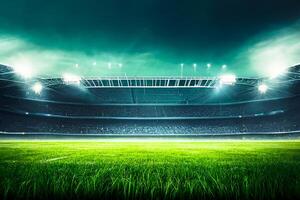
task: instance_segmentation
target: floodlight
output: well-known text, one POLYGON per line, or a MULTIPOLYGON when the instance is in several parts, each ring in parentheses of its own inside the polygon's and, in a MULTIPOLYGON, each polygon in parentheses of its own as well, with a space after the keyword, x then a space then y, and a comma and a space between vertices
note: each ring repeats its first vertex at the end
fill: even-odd
POLYGON ((64 74, 63 77, 64 82, 67 84, 75 84, 79 85, 81 80, 81 77, 77 76, 78 75, 68 74, 64 74))
POLYGON ((268 88, 269 87, 265 84, 260 84, 258 87, 259 92, 263 94, 267 92, 268 88))
POLYGON ((226 69, 227 67, 227 65, 225 63, 223 66, 222 64, 222 69, 226 69))
POLYGON ((42 84, 38 82, 36 83, 32 86, 32 90, 37 94, 40 94, 43 88, 42 84))
POLYGON ((284 74, 285 74, 286 70, 286 68, 282 67, 275 67, 271 69, 270 69, 268 73, 269 73, 269 77, 271 78, 275 78, 284 74))
POLYGON ((179 65, 182 67, 185 65, 182 63, 179 65))
POLYGON ((207 68, 210 68, 211 66, 211 64, 209 63, 207 63, 207 68))
POLYGON ((33 73, 32 74, 32 69, 30 67, 22 66, 18 67, 20 66, 14 66, 13 68, 15 73, 26 79, 31 78, 33 73))
POLYGON ((219 78, 220 84, 230 85, 234 85, 236 82, 236 76, 232 74, 227 74, 225 75, 221 75, 219 78))
POLYGON ((195 64, 197 63, 193 64, 194 72, 196 72, 197 68, 197 64, 195 64))

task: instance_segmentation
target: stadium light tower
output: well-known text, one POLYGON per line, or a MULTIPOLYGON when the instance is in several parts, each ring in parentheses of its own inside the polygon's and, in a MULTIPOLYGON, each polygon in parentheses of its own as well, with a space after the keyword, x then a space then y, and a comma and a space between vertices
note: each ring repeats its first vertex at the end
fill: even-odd
POLYGON ((198 71, 197 70, 197 64, 195 62, 193 65, 194 72, 198 71))
POLYGON ((181 69, 180 73, 181 79, 183 76, 183 71, 184 63, 181 63, 180 65, 181 67, 180 71, 181 69))
POLYGON ((40 95, 43 88, 42 84, 39 82, 35 83, 32 87, 32 91, 33 89, 34 93, 40 95))
POLYGON ((268 86, 265 84, 260 84, 258 87, 259 92, 262 94, 266 93, 268 89, 268 86))

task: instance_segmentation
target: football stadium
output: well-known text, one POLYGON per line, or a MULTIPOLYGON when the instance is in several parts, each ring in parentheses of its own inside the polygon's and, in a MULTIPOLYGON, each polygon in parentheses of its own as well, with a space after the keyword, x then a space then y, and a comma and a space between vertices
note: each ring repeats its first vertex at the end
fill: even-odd
POLYGON ((45 134, 109 136, 177 136, 250 135, 256 134, 269 135, 298 135, 299 127, 299 112, 300 86, 299 82, 300 66, 292 66, 283 74, 276 78, 263 77, 257 78, 237 77, 233 74, 225 74, 218 77, 82 77, 70 74, 65 74, 61 77, 39 77, 31 79, 23 79, 14 68, 1 65, 1 72, 1 133, 6 134, 38 135, 45 134))
POLYGON ((12 66, 1 65, 1 141, 0 146, 1 154, 0 163, 1 191, 3 199, 50 199, 54 198, 89 199, 213 199, 275 199, 279 198, 294 199, 300 196, 299 150, 300 90, 300 66, 296 65, 288 68, 277 76, 253 78, 245 77, 237 77, 233 74, 226 74, 215 77, 194 77, 190 76, 164 77, 82 77, 66 73, 60 77, 29 77, 28 71, 19 71, 12 66))
POLYGON ((0 105, 0 200, 96 199, 105 200, 197 200, 216 199, 251 200, 300 199, 300 0, 294 0, 178 0, 174 1, 150 0, 15 0, 0 2, 0 105))

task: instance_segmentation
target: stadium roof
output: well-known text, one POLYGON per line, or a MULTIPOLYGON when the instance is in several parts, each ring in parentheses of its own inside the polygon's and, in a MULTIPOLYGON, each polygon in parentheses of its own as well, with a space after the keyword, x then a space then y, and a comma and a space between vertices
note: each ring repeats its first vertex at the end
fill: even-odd
POLYGON ((0 70, 1 95, 6 97, 42 100, 77 102, 85 102, 96 104, 122 104, 127 103, 131 104, 140 103, 178 103, 183 104, 187 103, 192 104, 227 103, 236 102, 289 97, 299 95, 300 65, 292 67, 277 77, 247 78, 238 77, 233 74, 225 74, 221 76, 213 77, 192 77, 182 76, 154 77, 138 76, 134 77, 126 76, 118 76, 110 77, 106 76, 92 77, 82 77, 71 74, 64 74, 57 78, 53 77, 30 77, 27 71, 21 71, 14 69, 14 68, 1 65, 0 70))
POLYGON ((200 76, 183 76, 183 74, 176 76, 129 76, 125 75, 117 76, 83 76, 77 75, 73 73, 64 73, 57 77, 49 75, 35 75, 30 69, 11 66, 1 65, 0 63, 0 75, 6 75, 7 80, 16 81, 16 79, 20 79, 17 81, 22 81, 28 82, 32 81, 39 80, 43 82, 47 85, 68 84, 80 84, 84 85, 88 87, 99 86, 110 86, 108 87, 129 86, 170 86, 168 85, 177 86, 212 86, 217 84, 215 83, 228 84, 250 84, 255 85, 265 80, 271 80, 275 83, 277 78, 284 77, 287 81, 294 80, 298 80, 300 75, 300 65, 293 66, 288 68, 283 68, 286 70, 279 71, 273 70, 273 72, 270 76, 260 77, 239 77, 232 73, 224 73, 218 76, 212 76, 208 77, 200 76), (103 81, 107 83, 103 83, 103 81))

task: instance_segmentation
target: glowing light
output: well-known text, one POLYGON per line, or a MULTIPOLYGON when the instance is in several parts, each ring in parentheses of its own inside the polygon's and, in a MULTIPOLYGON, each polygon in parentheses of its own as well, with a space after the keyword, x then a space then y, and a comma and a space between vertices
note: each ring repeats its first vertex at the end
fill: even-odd
POLYGON ((227 67, 227 65, 225 63, 223 66, 222 64, 222 69, 226 69, 227 67))
POLYGON ((123 65, 124 64, 120 63, 118 65, 121 69, 123 65))
POLYGON ((286 73, 286 68, 284 67, 273 67, 275 68, 270 68, 268 71, 269 77, 272 78, 277 78, 277 77, 282 75, 286 73))
POLYGON ((227 74, 225 75, 221 75, 219 78, 220 84, 231 85, 235 84, 236 82, 236 76, 232 74, 227 74))
POLYGON ((13 59, 9 64, 12 68, 15 74, 25 79, 27 79, 32 78, 35 73, 36 72, 32 70, 36 68, 36 67, 34 63, 32 61, 32 59, 31 59, 26 56, 21 56, 13 59))
POLYGON ((211 66, 211 64, 209 63, 207 63, 207 68, 210 68, 211 66))
POLYGON ((32 86, 32 90, 37 94, 40 94, 43 88, 42 84, 38 82, 36 83, 32 86))
POLYGON ((108 68, 111 69, 112 64, 109 62, 108 64, 108 68))
POLYGON ((196 72, 197 68, 197 64, 195 63, 193 64, 194 72, 196 72))
POLYGON ((64 74, 63 77, 64 82, 67 84, 75 84, 79 85, 81 80, 81 77, 80 77, 76 75, 68 74, 64 74))
POLYGON ((180 75, 182 78, 183 74, 183 71, 184 63, 181 63, 180 66, 181 66, 180 71, 180 75))
POLYGON ((289 51, 292 45, 285 46, 287 45, 285 44, 270 44, 270 47, 269 45, 259 48, 253 54, 251 59, 252 63, 252 65, 256 67, 258 71, 262 73, 262 75, 268 77, 272 79, 284 74, 286 71, 288 66, 290 66, 290 58, 289 51))
POLYGON ((14 66, 13 68, 15 73, 26 79, 31 78, 33 74, 32 69, 30 67, 22 66, 14 66))
POLYGON ((269 87, 265 84, 260 84, 258 87, 259 92, 263 94, 267 92, 268 88, 269 87))
POLYGON ((75 66, 77 69, 79 66, 79 64, 76 63, 75 66))
POLYGON ((93 62, 93 66, 96 66, 98 64, 95 62, 93 62))
POLYGON ((263 42, 258 43, 255 47, 253 47, 252 55, 250 55, 250 61, 253 68, 263 76, 268 77, 272 79, 285 74, 289 66, 293 66, 298 62, 296 57, 299 57, 300 48, 299 44, 299 35, 298 33, 294 35, 281 35, 263 42))

